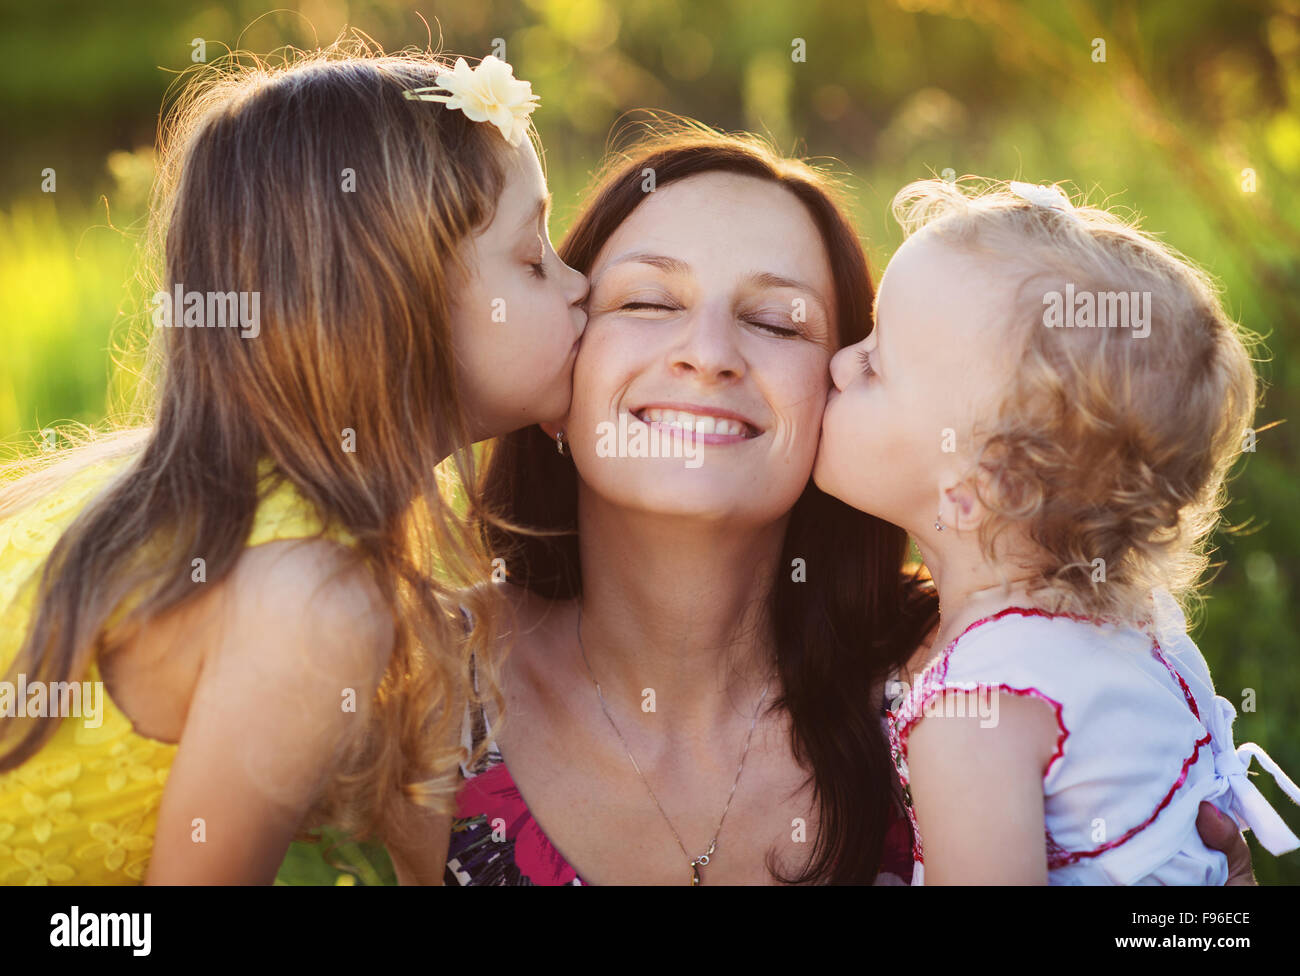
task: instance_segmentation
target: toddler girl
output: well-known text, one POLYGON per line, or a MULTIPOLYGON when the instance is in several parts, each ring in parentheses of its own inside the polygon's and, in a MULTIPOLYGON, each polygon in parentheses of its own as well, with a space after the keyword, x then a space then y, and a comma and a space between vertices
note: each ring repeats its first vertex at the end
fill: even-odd
POLYGON ((1240 330, 1226 315, 1207 277, 1164 245, 1103 210, 1075 207, 1059 189, 1015 183, 973 191, 941 181, 921 181, 901 190, 894 209, 909 236, 888 267, 879 290, 875 329, 865 341, 837 353, 814 479, 826 491, 910 531, 939 589, 942 616, 935 642, 901 667, 890 719, 891 744, 913 825, 914 883, 1223 884, 1227 858, 1202 844, 1194 827, 1200 801, 1208 799, 1277 855, 1300 843, 1246 776, 1247 763, 1255 756, 1295 801, 1300 791, 1255 744, 1232 747, 1233 706, 1215 691, 1204 660, 1188 635, 1178 599, 1190 596, 1206 564, 1204 541, 1217 519, 1227 470, 1243 447, 1256 399, 1256 377, 1240 330))

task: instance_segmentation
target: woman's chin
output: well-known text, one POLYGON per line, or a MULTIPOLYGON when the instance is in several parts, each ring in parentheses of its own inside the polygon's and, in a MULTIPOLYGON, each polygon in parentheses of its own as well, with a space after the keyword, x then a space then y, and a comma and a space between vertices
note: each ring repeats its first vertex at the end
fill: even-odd
POLYGON ((642 478, 626 492, 600 491, 606 500, 642 514, 699 523, 717 523, 738 526, 743 524, 758 525, 777 521, 788 513, 799 497, 798 491, 780 494, 764 492, 762 496, 755 497, 752 484, 742 485, 695 471, 675 469, 656 472, 653 477, 642 478))

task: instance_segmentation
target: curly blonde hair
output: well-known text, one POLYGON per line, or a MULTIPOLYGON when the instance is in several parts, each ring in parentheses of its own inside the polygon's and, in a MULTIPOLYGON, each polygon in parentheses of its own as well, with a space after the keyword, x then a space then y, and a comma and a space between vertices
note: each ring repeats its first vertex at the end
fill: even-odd
POLYGON ((894 197, 893 211, 908 237, 924 228, 971 255, 993 258, 1014 287, 1004 326, 1017 366, 995 412, 973 422, 972 482, 987 514, 978 534, 985 557, 998 562, 998 541, 1012 524, 1021 527, 1044 555, 1028 581, 1029 591, 1054 611, 1132 622, 1148 617, 1150 590, 1162 586, 1186 605, 1209 565, 1208 537, 1220 519, 1227 477, 1253 418, 1258 392, 1250 348, 1259 340, 1226 315, 1215 283, 1183 255, 1139 229, 1136 222, 1095 206, 1031 202, 999 182, 965 179, 913 181, 894 197), (1047 327, 1046 307, 1062 294, 1131 295, 1147 310, 1144 330, 1124 328, 1114 317, 1088 328, 1047 327))

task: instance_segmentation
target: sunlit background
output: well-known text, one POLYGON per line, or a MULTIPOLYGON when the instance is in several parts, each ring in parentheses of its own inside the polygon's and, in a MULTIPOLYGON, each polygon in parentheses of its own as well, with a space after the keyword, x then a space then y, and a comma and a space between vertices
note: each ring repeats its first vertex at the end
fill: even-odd
MULTIPOLYGON (((389 50, 428 45, 478 58, 504 42, 504 55, 542 98, 536 121, 557 206, 552 236, 559 240, 620 118, 630 109, 653 108, 695 117, 718 127, 766 132, 786 152, 832 158, 847 177, 858 223, 878 270, 901 239, 887 206, 894 191, 911 179, 945 172, 1070 183, 1093 199, 1141 212, 1147 226, 1202 263, 1224 285, 1231 314, 1268 338, 1269 360, 1259 367, 1269 386, 1256 427, 1283 421, 1262 434, 1235 482, 1228 516, 1242 531, 1220 537, 1222 559, 1198 637, 1222 693, 1239 707, 1252 688, 1256 705, 1236 721, 1236 740, 1259 740, 1293 777, 1300 776, 1300 561, 1295 420, 1300 414, 1300 112, 1300 2, 1010 2, 1006 0, 727 0, 707 3, 682 0, 484 0, 415 4, 362 0, 303 0, 270 13, 257 2, 127 1, 6 4, 0 42, 0 92, 8 121, 0 177, 0 442, 17 450, 54 421, 100 422, 131 388, 132 342, 143 311, 132 278, 153 163, 152 151, 163 93, 203 40, 209 61, 229 46, 267 53, 288 43, 305 49, 327 44, 348 24, 389 50), (41 192, 46 169, 55 170, 56 192, 41 192)), ((314 846, 295 845, 281 873, 282 883, 391 883, 393 874, 381 847, 345 845, 331 868, 314 846)), ((1276 860, 1252 842, 1258 878, 1265 883, 1300 883, 1300 851, 1276 860)), ((1256 781, 1299 832, 1300 812, 1265 775, 1256 781)))

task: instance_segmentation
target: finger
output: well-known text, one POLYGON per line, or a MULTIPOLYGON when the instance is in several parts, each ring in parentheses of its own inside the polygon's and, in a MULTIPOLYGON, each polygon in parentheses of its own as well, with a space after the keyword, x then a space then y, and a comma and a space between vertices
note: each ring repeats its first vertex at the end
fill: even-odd
POLYGON ((1198 811, 1197 830, 1206 846, 1222 852, 1226 856, 1229 875, 1225 885, 1236 886, 1247 886, 1257 884, 1253 874, 1253 866, 1250 851, 1244 837, 1230 818, 1225 815, 1209 802, 1202 802, 1198 811))

